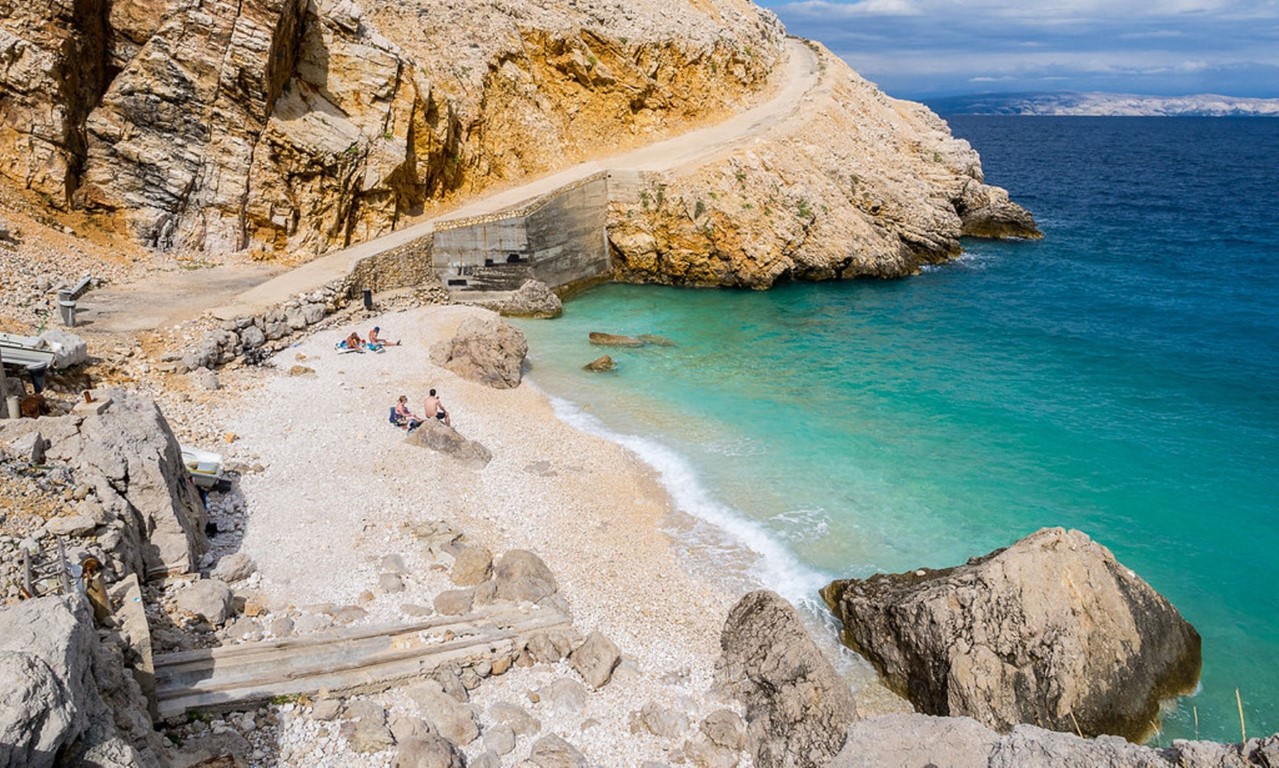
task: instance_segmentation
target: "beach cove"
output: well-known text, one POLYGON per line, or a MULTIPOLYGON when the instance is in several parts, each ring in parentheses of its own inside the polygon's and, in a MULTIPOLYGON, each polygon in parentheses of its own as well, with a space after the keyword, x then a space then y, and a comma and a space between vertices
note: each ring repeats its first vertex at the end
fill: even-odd
MULTIPOLYGON (((433 306, 358 319, 359 327, 381 325, 384 336, 403 342, 380 353, 338 354, 332 346, 347 333, 344 327, 316 333, 281 353, 265 367, 223 371, 222 390, 197 396, 203 416, 236 436, 225 449, 228 459, 248 468, 234 496, 212 501, 213 520, 237 521, 227 535, 214 536, 210 562, 233 548, 256 561, 260 590, 275 616, 290 616, 301 632, 326 607, 356 605, 365 613, 352 627, 412 622, 435 595, 454 586, 411 532, 419 524, 441 521, 466 534, 467 541, 493 550, 530 549, 551 567, 578 628, 599 631, 618 645, 625 661, 616 681, 565 710, 558 703, 530 704, 528 695, 572 674, 566 664, 518 668, 490 679, 473 693, 472 705, 481 714, 494 702, 515 701, 601 766, 661 760, 673 743, 631 723, 646 702, 670 705, 694 719, 727 704, 710 692, 724 618, 740 594, 723 575, 687 568, 687 549, 663 532, 677 516, 651 468, 623 446, 576 429, 556 416, 550 400, 531 384, 500 391, 462 379, 430 363, 429 346, 450 336, 464 317, 491 313, 461 306, 433 306), (416 412, 429 387, 438 389, 458 432, 490 448, 494 459, 483 469, 468 468, 452 458, 405 443, 404 432, 387 423, 386 410, 404 393, 416 412), (404 559, 403 591, 385 592, 378 584, 388 554, 404 559)), ((393 752, 363 756, 338 739, 315 740, 314 721, 299 717, 279 735, 280 764, 335 765, 389 765, 393 752)), ((374 698, 394 713, 414 710, 400 688, 374 698)), ((904 708, 878 689, 881 711, 904 708)), ((483 752, 483 739, 464 748, 473 760, 483 752)), ((191 404, 175 407, 180 425, 191 404)))

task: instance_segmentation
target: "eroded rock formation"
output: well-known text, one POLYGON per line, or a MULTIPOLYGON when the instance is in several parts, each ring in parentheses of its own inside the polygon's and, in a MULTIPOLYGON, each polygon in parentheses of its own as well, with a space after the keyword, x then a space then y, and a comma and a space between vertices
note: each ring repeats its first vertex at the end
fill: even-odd
POLYGON ((967 717, 935 717, 913 714, 896 714, 862 720, 850 727, 845 747, 830 764, 830 768, 878 768, 882 766, 950 766, 954 768, 1057 768, 1061 766, 1086 766, 1096 768, 1267 768, 1279 763, 1279 734, 1239 744, 1176 740, 1169 748, 1154 748, 1133 744, 1119 737, 1106 736, 1090 739, 1021 724, 1007 734, 1000 734, 967 717))
POLYGON ((721 635, 722 654, 716 666, 716 685, 740 700, 745 708, 747 746, 757 766, 825 766, 844 745, 846 728, 858 717, 850 690, 809 636, 793 606, 775 593, 762 590, 747 594, 730 612, 721 635))
POLYGON ((39 768, 57 765, 93 765, 107 768, 133 766, 148 768, 165 764, 160 737, 152 729, 145 702, 136 683, 124 670, 119 649, 100 642, 87 603, 78 597, 40 597, 0 611, 0 754, 0 765, 39 768))
POLYGON ((161 411, 150 398, 120 390, 103 390, 94 392, 102 412, 7 422, 6 435, 36 434, 41 442, 46 463, 66 468, 85 489, 69 519, 95 533, 106 554, 108 568, 115 579, 133 573, 144 579, 193 571, 200 555, 208 548, 205 533, 206 514, 197 490, 191 483, 177 441, 161 411))
POLYGON ((562 166, 604 146, 625 147, 719 115, 759 89, 779 57, 784 32, 773 16, 742 0, 710 0, 704 3, 612 2, 582 6, 567 1, 504 7, 479 0, 368 0, 363 6, 351 0, 59 0, 41 4, 0 0, 0 174, 62 207, 73 204, 102 214, 105 226, 121 222, 130 236, 159 250, 222 252, 254 248, 298 259, 388 231, 432 203, 562 166))
POLYGON ((821 591, 825 600, 844 625, 841 639, 872 661, 890 687, 908 698, 920 712, 933 715, 967 715, 996 730, 1008 731, 1020 722, 1083 735, 1116 734, 1140 741, 1154 723, 1160 698, 1191 690, 1197 682, 1201 661, 1199 635, 1163 597, 1082 532, 1053 528, 1039 531, 1009 547, 954 568, 876 575, 864 580, 835 581, 821 591))
POLYGON ((824 71, 823 84, 804 105, 804 115, 772 129, 766 136, 710 164, 642 177, 630 199, 615 197, 609 217, 610 242, 618 279, 630 282, 765 288, 784 280, 822 280, 863 276, 899 277, 916 273, 922 265, 944 261, 960 253, 960 236, 1039 238, 1040 234, 1030 214, 1009 200, 1006 190, 986 185, 978 156, 967 142, 953 138, 944 122, 922 105, 889 98, 825 49, 814 45, 824 71))

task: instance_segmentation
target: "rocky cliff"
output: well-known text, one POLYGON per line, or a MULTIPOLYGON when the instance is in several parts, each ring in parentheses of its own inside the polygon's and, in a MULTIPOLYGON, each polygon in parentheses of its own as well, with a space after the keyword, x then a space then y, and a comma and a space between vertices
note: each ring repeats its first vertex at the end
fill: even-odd
MULTIPOLYGON (((250 255, 294 262, 390 231, 405 221, 477 194, 722 119, 768 96, 786 57, 785 32, 772 15, 745 0, 552 2, 533 4, 478 0, 56 0, 39 6, 0 0, 0 177, 39 194, 52 207, 83 209, 106 227, 160 252, 250 255)), ((926 107, 889 98, 820 46, 813 46, 823 69, 822 84, 786 124, 714 161, 646 177, 615 195, 608 226, 618 279, 636 282, 766 287, 780 280, 908 275, 959 253, 959 236, 1039 237, 1033 219, 999 188, 985 185, 978 156, 926 107)))
POLYGON ((43 196, 51 206, 79 206, 156 250, 222 252, 252 249, 299 258, 389 231, 401 220, 455 197, 553 169, 600 151, 642 143, 714 117, 757 95, 777 61, 784 32, 774 18, 744 0, 517 3, 486 0, 369 0, 363 6, 349 0, 62 0, 39 4, 0 0, 0 175, 43 196))
POLYGON ((807 97, 801 113, 749 145, 709 163, 646 177, 631 200, 616 200, 609 219, 610 240, 618 277, 626 281, 764 288, 786 279, 821 280, 863 276, 898 277, 916 273, 922 265, 944 261, 960 253, 960 236, 1039 238, 1040 234, 1030 214, 1009 200, 1006 190, 986 185, 978 156, 967 142, 953 138, 944 122, 921 104, 891 99, 826 50, 814 44, 823 71, 822 85, 807 97))

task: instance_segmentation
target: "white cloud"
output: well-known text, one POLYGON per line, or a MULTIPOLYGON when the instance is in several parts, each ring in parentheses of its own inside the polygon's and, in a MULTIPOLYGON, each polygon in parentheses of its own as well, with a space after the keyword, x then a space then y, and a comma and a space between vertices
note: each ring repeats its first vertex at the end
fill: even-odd
POLYGON ((1148 31, 1121 33, 1118 37, 1122 39, 1135 40, 1178 39, 1186 38, 1188 35, 1184 30, 1176 29, 1162 29, 1148 31))
POLYGON ((777 7, 778 12, 783 13, 830 19, 844 19, 865 16, 917 16, 923 13, 916 0, 858 0, 854 2, 840 2, 836 0, 802 0, 798 2, 791 2, 777 7))
POLYGON ((1159 82, 1178 83, 1167 88, 1214 88, 1239 95, 1252 90, 1272 96, 1279 88, 1273 74, 1279 66, 1279 0, 913 0, 757 0, 775 9, 794 34, 819 38, 868 78, 902 91, 925 92, 977 83, 1007 83, 1021 86, 1050 77, 1062 77, 1070 89, 1116 89, 1130 83, 1132 88, 1157 87, 1159 82))
POLYGON ((1044 25, 1102 19, 1115 21, 1204 16, 1241 19, 1273 19, 1279 16, 1279 4, 1273 0, 1042 0, 1038 2, 1017 3, 1004 0, 856 0, 800 0, 771 5, 780 13, 830 18, 846 18, 870 16, 931 16, 939 19, 985 17, 1036 21, 1044 25))

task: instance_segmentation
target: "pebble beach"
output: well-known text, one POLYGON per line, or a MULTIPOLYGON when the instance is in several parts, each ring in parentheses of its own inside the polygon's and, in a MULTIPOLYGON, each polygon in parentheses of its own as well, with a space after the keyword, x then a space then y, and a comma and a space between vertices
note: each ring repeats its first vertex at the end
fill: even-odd
MULTIPOLYGON (((453 587, 440 556, 422 543, 421 530, 446 525, 497 555, 511 549, 532 549, 551 567, 579 632, 600 631, 620 648, 623 660, 610 684, 593 692, 564 663, 520 668, 489 678, 470 695, 481 735, 463 747, 469 758, 518 765, 535 737, 554 732, 583 752, 593 765, 667 763, 705 716, 728 705, 710 692, 720 628, 736 597, 725 586, 697 578, 681 565, 675 544, 664 531, 674 512, 650 469, 622 447, 577 431, 557 418, 547 397, 526 381, 516 389, 498 390, 464 380, 430 362, 429 346, 450 336, 464 317, 488 311, 460 306, 433 306, 367 318, 354 328, 364 335, 377 324, 385 337, 403 342, 378 353, 338 354, 333 345, 352 328, 321 330, 281 352, 263 369, 234 371, 236 395, 210 401, 211 418, 235 436, 224 449, 228 459, 248 468, 234 493, 211 500, 211 519, 236 519, 216 536, 206 565, 235 549, 253 558, 259 570, 253 579, 273 617, 289 617, 296 631, 325 629, 336 607, 356 606, 354 625, 404 624, 430 611, 434 595, 453 587), (406 443, 404 432, 388 423, 388 410, 403 393, 417 413, 429 388, 437 388, 458 432, 490 449, 494 458, 483 469, 471 469, 443 455, 406 443), (504 727, 486 744, 492 704, 521 705, 542 727, 508 745, 504 727), (637 724, 641 708, 653 701, 676 723, 665 737, 637 724), (400 579, 384 581, 389 557, 400 579)), ((270 707, 268 733, 251 730, 261 765, 389 765, 395 750, 358 754, 336 729, 309 716, 306 705, 270 707)), ((393 716, 414 709, 401 688, 374 697, 393 716)), ((231 719, 221 727, 243 731, 243 723, 231 719)))

